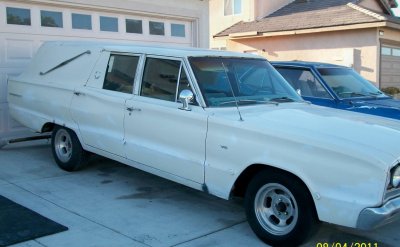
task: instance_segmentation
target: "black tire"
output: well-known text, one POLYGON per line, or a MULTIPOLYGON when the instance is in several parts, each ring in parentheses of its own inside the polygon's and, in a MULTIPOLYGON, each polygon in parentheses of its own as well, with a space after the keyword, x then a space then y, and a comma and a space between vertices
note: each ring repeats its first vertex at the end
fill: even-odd
POLYGON ((59 167, 64 170, 69 172, 78 170, 88 163, 89 155, 83 148, 79 140, 74 131, 64 127, 56 126, 53 131, 51 140, 52 152, 54 158, 59 167))
POLYGON ((248 221, 251 228, 260 239, 266 243, 273 246, 297 246, 309 239, 317 230, 318 220, 313 201, 307 189, 296 177, 279 171, 265 170, 255 176, 250 182, 247 189, 245 199, 245 208, 248 221))

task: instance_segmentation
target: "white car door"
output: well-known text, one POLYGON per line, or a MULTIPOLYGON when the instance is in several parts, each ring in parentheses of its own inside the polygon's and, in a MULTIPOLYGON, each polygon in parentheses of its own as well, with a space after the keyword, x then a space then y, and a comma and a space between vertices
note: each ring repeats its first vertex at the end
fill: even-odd
POLYGON ((207 116, 203 108, 195 104, 191 106, 191 111, 181 110, 182 103, 178 102, 177 96, 182 90, 191 88, 184 65, 181 59, 154 57, 147 57, 144 66, 142 80, 138 93, 134 98, 126 101, 125 130, 125 150, 127 158, 162 171, 199 183, 204 183, 205 142, 207 129, 207 116))
POLYGON ((123 148, 124 136, 123 124, 125 111, 125 101, 133 97, 133 85, 140 56, 136 55, 106 54, 105 52, 102 57, 87 85, 76 89, 74 95, 71 106, 71 113, 74 120, 78 123, 81 139, 87 145, 117 155, 125 157, 125 153, 123 148))

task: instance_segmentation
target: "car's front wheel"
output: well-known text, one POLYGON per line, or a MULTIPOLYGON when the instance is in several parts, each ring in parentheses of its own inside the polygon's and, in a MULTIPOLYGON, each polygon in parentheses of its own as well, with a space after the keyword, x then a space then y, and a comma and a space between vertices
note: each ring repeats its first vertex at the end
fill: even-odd
POLYGON ((61 169, 68 171, 73 171, 77 170, 87 163, 89 154, 83 149, 79 140, 75 133, 71 130, 60 126, 56 126, 53 131, 52 136, 52 150, 53 156, 56 162, 61 169))
POLYGON ((282 172, 263 171, 254 177, 250 183, 246 192, 245 203, 246 212, 249 224, 258 237, 265 242, 273 246, 297 246, 309 238, 316 229, 317 222, 318 222, 312 199, 304 185, 297 179, 290 175, 282 172))

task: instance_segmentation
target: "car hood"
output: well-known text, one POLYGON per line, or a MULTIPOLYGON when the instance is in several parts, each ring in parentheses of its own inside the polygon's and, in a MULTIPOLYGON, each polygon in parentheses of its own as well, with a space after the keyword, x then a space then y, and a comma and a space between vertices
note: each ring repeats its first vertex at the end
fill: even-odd
POLYGON ((383 99, 355 99, 351 100, 351 107, 348 107, 347 110, 355 111, 370 114, 386 117, 390 118, 399 119, 400 121, 400 100, 395 100, 391 98, 385 98, 383 99))
POLYGON ((391 98, 385 98, 383 99, 355 99, 351 100, 352 104, 358 106, 367 106, 379 108, 393 108, 399 110, 400 110, 400 100, 396 100, 391 98))
MULTIPOLYGON (((361 155, 379 160, 387 166, 389 162, 391 166, 400 156, 400 121, 354 112, 340 110, 308 104, 302 103, 286 103, 277 105, 262 105, 256 106, 240 107, 240 111, 243 119, 240 124, 242 129, 259 132, 260 136, 265 135, 274 136, 309 145, 323 147, 337 151, 341 150, 351 155, 361 155)), ((239 115, 236 108, 228 108, 230 109, 216 110, 213 115, 217 117, 227 118, 238 121, 239 115)))

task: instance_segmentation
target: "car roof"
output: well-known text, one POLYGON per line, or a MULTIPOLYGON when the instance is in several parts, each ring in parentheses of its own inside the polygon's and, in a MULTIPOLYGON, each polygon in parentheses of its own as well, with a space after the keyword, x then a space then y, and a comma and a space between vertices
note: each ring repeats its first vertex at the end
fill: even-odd
POLYGON ((271 64, 275 66, 275 65, 290 66, 308 67, 323 68, 347 68, 349 67, 334 64, 318 62, 297 61, 272 61, 271 64))
POLYGON ((145 43, 134 42, 124 43, 99 42, 87 41, 48 41, 47 44, 50 45, 68 46, 83 47, 86 49, 93 48, 99 48, 108 51, 112 52, 131 53, 147 54, 164 56, 179 57, 198 57, 202 56, 217 57, 234 57, 245 58, 266 59, 261 56, 248 53, 243 53, 227 51, 204 49, 202 48, 184 47, 161 45, 149 45, 145 43))

